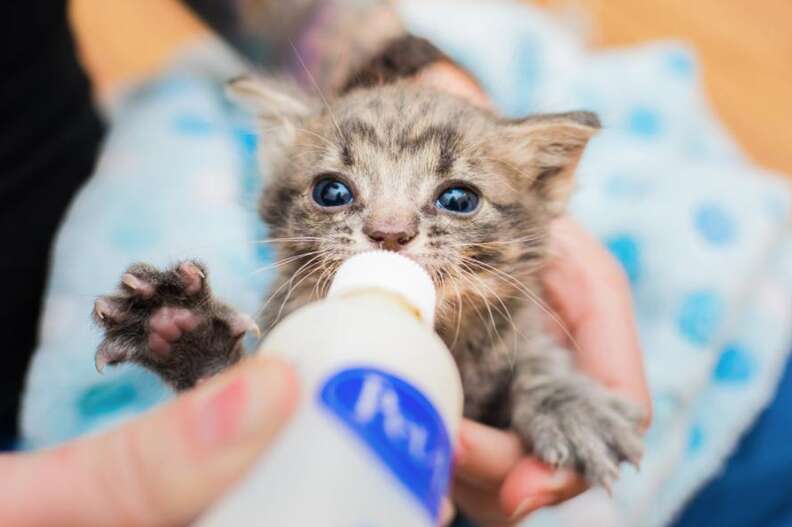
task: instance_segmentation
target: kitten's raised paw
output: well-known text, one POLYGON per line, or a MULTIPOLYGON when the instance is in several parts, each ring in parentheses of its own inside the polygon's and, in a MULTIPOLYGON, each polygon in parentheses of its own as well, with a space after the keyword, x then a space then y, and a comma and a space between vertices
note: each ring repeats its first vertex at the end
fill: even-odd
POLYGON ((135 264, 122 276, 118 294, 97 298, 93 313, 95 321, 105 330, 105 336, 96 353, 96 369, 101 372, 106 366, 129 362, 135 362, 155 372, 175 388, 180 390, 189 388, 199 381, 217 373, 239 360, 243 353, 242 338, 248 330, 258 334, 258 327, 249 316, 237 313, 231 308, 213 298, 208 285, 206 269, 197 261, 185 261, 163 272, 147 264, 135 264))
POLYGON ((590 484, 601 486, 610 491, 619 474, 619 465, 624 461, 639 466, 643 451, 641 432, 642 412, 637 406, 593 384, 586 383, 582 385, 565 385, 546 392, 542 400, 515 410, 512 425, 539 459, 557 468, 571 468, 583 475, 590 484))

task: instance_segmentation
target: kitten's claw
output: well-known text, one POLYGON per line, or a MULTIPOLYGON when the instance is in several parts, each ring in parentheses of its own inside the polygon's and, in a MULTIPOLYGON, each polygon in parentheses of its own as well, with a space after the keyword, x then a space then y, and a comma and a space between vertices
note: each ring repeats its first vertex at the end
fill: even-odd
POLYGON ((578 381, 560 387, 549 393, 547 400, 536 401, 522 408, 518 405, 511 425, 520 433, 539 459, 557 468, 564 467, 579 470, 589 483, 602 487, 610 494, 619 474, 619 466, 623 461, 639 466, 643 451, 639 421, 635 419, 636 413, 641 413, 633 405, 619 398, 596 384, 578 381))
POLYGON ((142 280, 133 274, 131 273, 125 273, 121 280, 122 284, 132 291, 131 292, 145 299, 151 298, 154 294, 154 287, 150 284, 142 280))
POLYGON ((613 486, 615 482, 618 477, 618 471, 609 478, 602 480, 599 485, 604 489, 610 499, 613 497, 613 486))
POLYGON ((115 363, 111 353, 109 351, 108 347, 105 346, 98 351, 95 356, 95 369, 99 374, 103 374, 107 366, 107 365, 115 363))
POLYGON ((118 309, 108 298, 100 297, 95 302, 93 312, 94 319, 100 324, 106 326, 110 326, 118 322, 122 319, 122 314, 118 309))
POLYGON ((178 272, 185 287, 185 292, 190 295, 194 295, 202 290, 206 276, 205 272, 200 267, 194 263, 189 261, 185 261, 179 265, 178 272))
POLYGON ((104 370, 109 362, 109 358, 104 354, 98 351, 95 357, 95 368, 98 373, 103 374, 104 370))
POLYGON ((253 334, 257 339, 261 339, 261 331, 258 325, 253 319, 253 318, 246 314, 237 314, 231 323, 231 327, 232 335, 236 337, 240 337, 249 332, 253 334))
POLYGON ((95 358, 95 368, 98 373, 103 374, 104 371, 107 365, 117 364, 126 360, 128 355, 124 347, 115 345, 111 342, 105 341, 98 349, 95 358))
POLYGON ((100 298, 95 301, 94 307, 94 312, 95 316, 99 318, 99 320, 104 321, 107 316, 108 318, 110 308, 109 303, 105 300, 100 298))

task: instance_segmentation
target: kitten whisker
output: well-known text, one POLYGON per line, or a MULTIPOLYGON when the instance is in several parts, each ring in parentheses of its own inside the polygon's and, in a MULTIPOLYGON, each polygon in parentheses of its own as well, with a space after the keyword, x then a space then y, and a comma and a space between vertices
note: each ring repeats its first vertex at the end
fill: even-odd
POLYGON ((453 341, 450 347, 453 351, 458 341, 461 329, 461 325, 463 312, 463 303, 462 296, 460 293, 459 287, 456 282, 452 282, 454 286, 457 299, 457 319, 455 332, 453 341))
POLYGON ((506 343, 498 330, 492 311, 493 307, 509 322, 516 333, 518 333, 518 331, 511 315, 511 314, 496 292, 495 292, 478 276, 466 265, 462 263, 459 264, 470 273, 470 277, 474 279, 500 302, 503 307, 503 312, 495 306, 491 306, 485 297, 481 295, 488 310, 491 322, 496 333, 508 356, 510 366, 513 367, 516 354, 508 355, 509 346, 506 343))
POLYGON ((319 293, 319 287, 324 277, 328 273, 328 268, 325 268, 320 274, 313 287, 311 291, 310 297, 315 300, 320 300, 319 293))
POLYGON ((282 238, 274 238, 259 240, 255 240, 251 243, 256 244, 281 243, 295 242, 306 241, 319 241, 323 238, 315 237, 284 237, 282 238))
POLYGON ((284 258, 277 261, 271 264, 257 269, 251 273, 251 276, 255 275, 271 270, 279 268, 299 260, 303 258, 309 257, 326 251, 327 250, 319 250, 305 253, 301 253, 284 258))
MULTIPOLYGON (((334 150, 338 147, 333 141, 317 132, 309 129, 300 127, 296 127, 295 130, 307 133, 321 140, 328 146, 333 150, 334 150)), ((325 151, 319 148, 316 148, 315 152, 322 152, 325 151)))
POLYGON ((476 312, 485 328, 486 328, 492 344, 495 345, 496 336, 500 338, 497 332, 497 327, 493 315, 486 298, 471 279, 466 276, 464 272, 460 272, 458 275, 459 278, 465 280, 470 287, 481 299, 489 314, 490 320, 489 324, 475 302, 470 303, 476 312), (495 335, 492 334, 494 330, 495 335))
POLYGON ((329 288, 330 281, 334 274, 337 269, 338 265, 336 262, 333 261, 329 262, 324 262, 327 266, 324 271, 320 274, 319 278, 316 283, 313 290, 313 296, 318 300, 322 298, 326 295, 326 291, 323 295, 324 282, 326 279, 329 288))
POLYGON ((299 50, 290 38, 289 42, 302 68, 305 72, 310 82, 315 88, 327 110, 332 122, 338 133, 340 138, 346 142, 347 139, 342 130, 323 91, 305 63, 299 50))
POLYGON ((293 282, 294 278, 299 274, 318 257, 320 257, 329 252, 329 249, 324 251, 321 251, 309 261, 301 266, 292 276, 290 280, 286 281, 282 284, 272 293, 269 296, 262 307, 258 311, 257 318, 262 317, 271 302, 283 289, 293 282))
POLYGON ((446 244, 450 247, 473 247, 495 245, 508 245, 523 242, 538 242, 546 240, 546 235, 540 233, 536 233, 531 235, 527 235, 522 237, 509 240, 501 240, 486 242, 455 243, 446 244))
MULTIPOLYGON (((283 311, 295 289, 297 289, 305 280, 309 278, 321 268, 322 263, 321 259, 323 255, 318 255, 311 260, 308 264, 315 262, 312 266, 308 268, 306 275, 295 284, 291 285, 283 301, 282 301, 276 316, 269 328, 270 331, 280 320, 283 311)), ((296 277, 298 276, 299 272, 294 274, 289 282, 291 284, 296 277)))
POLYGON ((465 267, 471 274, 471 276, 481 283, 482 286, 486 288, 501 306, 502 310, 495 307, 502 315, 508 319, 515 333, 519 336, 524 337, 516 326, 511 312, 503 300, 502 296, 488 284, 483 280, 469 267, 463 263, 461 265, 465 267))
POLYGON ((499 269, 469 257, 462 256, 460 257, 472 264, 480 266, 482 270, 491 272, 501 279, 515 287, 527 297, 546 315, 554 322, 569 340, 576 351, 580 352, 581 349, 577 341, 562 319, 555 313, 553 309, 544 302, 537 294, 532 291, 524 284, 515 278, 499 269))

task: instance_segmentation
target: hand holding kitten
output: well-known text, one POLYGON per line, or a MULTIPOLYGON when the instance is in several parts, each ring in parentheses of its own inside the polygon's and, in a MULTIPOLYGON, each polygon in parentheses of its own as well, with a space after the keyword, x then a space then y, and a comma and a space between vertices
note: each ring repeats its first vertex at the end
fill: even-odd
MULTIPOLYGON (((628 285, 621 269, 609 253, 570 218, 564 216, 553 225, 553 240, 557 255, 542 277, 554 307, 570 330, 580 348, 575 358, 582 369, 612 390, 639 404, 647 415, 645 426, 650 425, 651 401, 643 369, 628 285)), ((537 509, 565 501, 587 490, 588 486, 582 476, 567 470, 556 471, 526 454, 516 434, 492 428, 468 420, 462 425, 453 496, 458 506, 481 527, 509 525, 515 523, 537 509)))

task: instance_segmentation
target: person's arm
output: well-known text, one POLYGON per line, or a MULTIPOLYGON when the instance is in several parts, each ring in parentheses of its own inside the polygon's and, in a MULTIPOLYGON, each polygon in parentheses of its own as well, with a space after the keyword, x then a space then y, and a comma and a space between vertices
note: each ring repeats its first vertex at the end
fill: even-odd
POLYGON ((152 527, 188 524, 215 501, 252 466, 290 417, 296 405, 298 390, 292 369, 279 361, 253 357, 174 401, 110 432, 85 438, 53 449, 34 453, 0 455, 0 525, 20 527, 135 525, 152 527))

